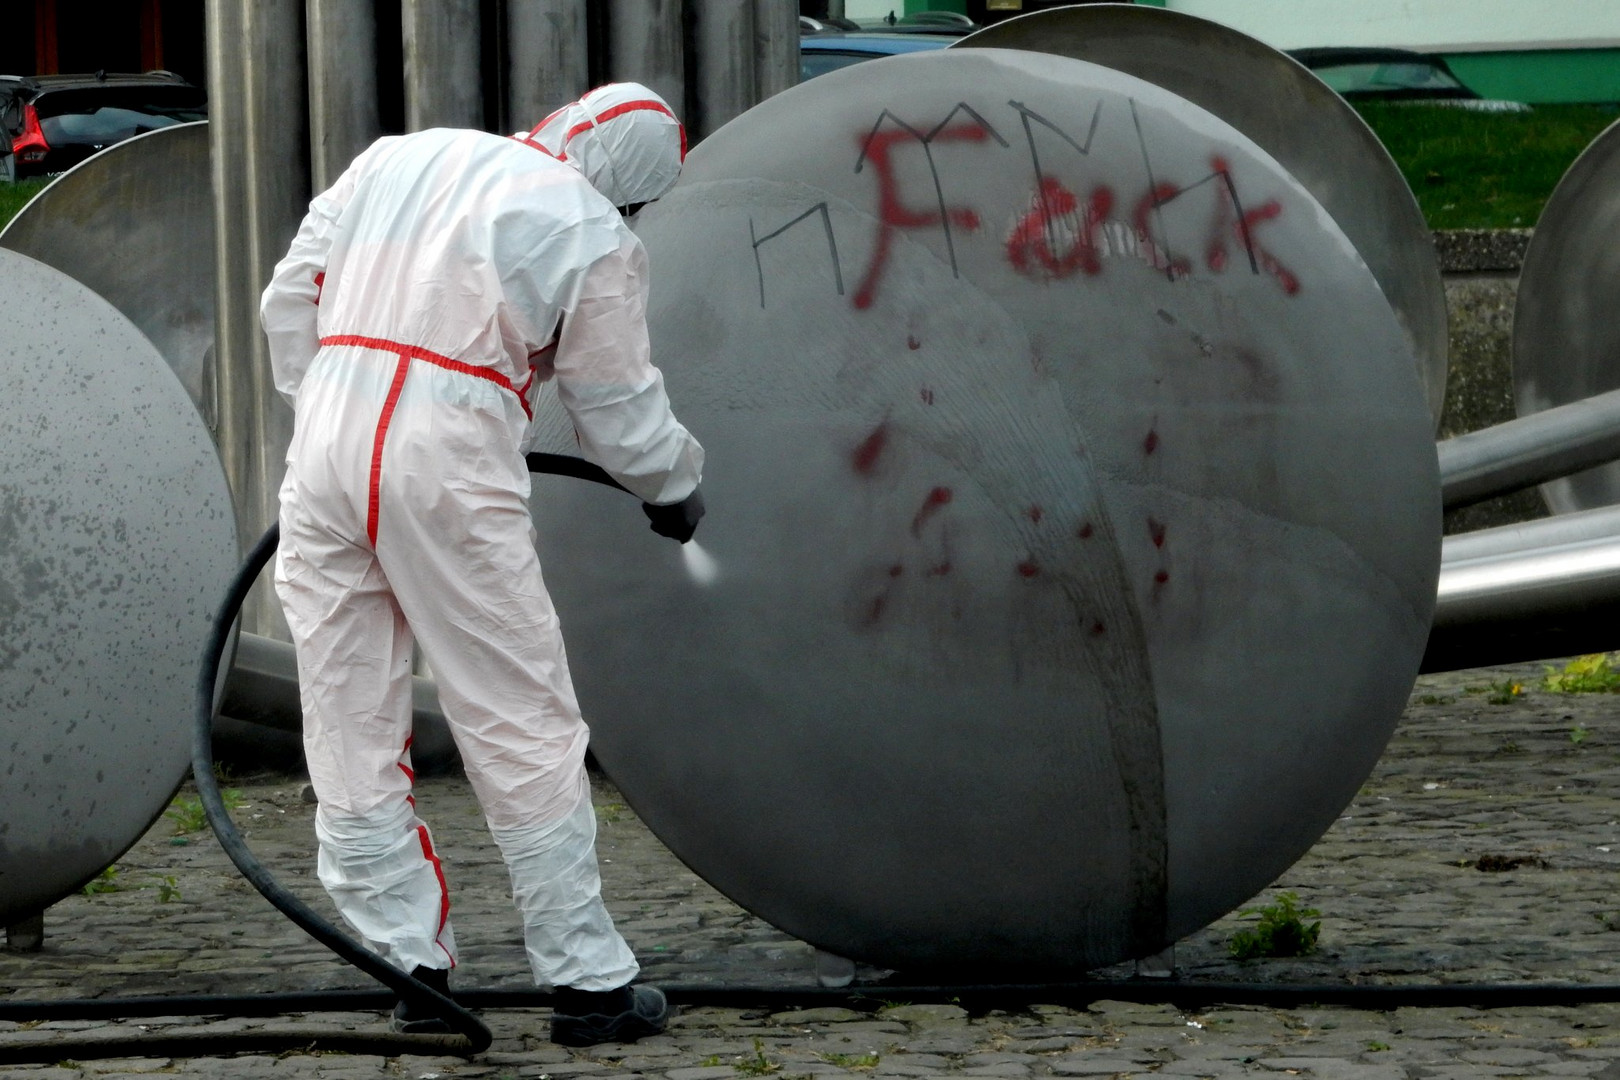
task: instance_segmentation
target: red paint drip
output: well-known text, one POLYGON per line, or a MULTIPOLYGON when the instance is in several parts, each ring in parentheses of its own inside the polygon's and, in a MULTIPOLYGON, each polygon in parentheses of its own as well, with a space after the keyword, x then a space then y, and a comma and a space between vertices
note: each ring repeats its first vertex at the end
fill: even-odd
POLYGON ((899 578, 903 573, 904 569, 903 565, 898 563, 891 566, 888 571, 888 576, 892 578, 899 578))
POLYGON ((1155 583, 1159 585, 1165 584, 1169 579, 1169 575, 1167 571, 1161 570, 1155 574, 1154 579, 1155 583))
POLYGON ((942 486, 937 486, 930 491, 914 517, 911 527, 911 531, 914 536, 920 535, 921 530, 926 521, 952 500, 953 494, 950 488, 942 486))
POLYGON ((1143 450, 1146 455, 1151 455, 1155 452, 1159 445, 1160 439, 1156 430, 1150 430, 1143 442, 1143 450))
POLYGON ((1039 566, 1032 561, 1026 560, 1018 564, 1017 569, 1019 574, 1026 578, 1033 578, 1041 572, 1039 566))
POLYGON ((1093 526, 1090 522, 1086 522, 1081 525, 1077 531, 1077 537, 1083 540, 1091 538, 1095 532, 1093 526))
POLYGON ((921 341, 914 336, 908 335, 907 342, 908 349, 915 351, 921 348, 921 341))
POLYGON ((1044 512, 1041 506, 1037 505, 1031 505, 1025 512, 1026 516, 1034 523, 1038 524, 1042 519, 1044 512))
POLYGON ((1106 627, 1101 621, 1093 621, 1089 631, 1092 636, 1099 636, 1106 633, 1106 627))
POLYGON ((953 568, 952 563, 947 560, 929 568, 927 572, 928 576, 933 577, 941 577, 950 574, 953 568))
POLYGON ((1150 536, 1155 547, 1160 549, 1164 546, 1167 526, 1153 518, 1149 517, 1147 522, 1150 536))
POLYGON ((883 422, 861 442, 852 455, 852 465, 857 473, 863 475, 872 474, 886 445, 888 434, 888 424, 883 422))

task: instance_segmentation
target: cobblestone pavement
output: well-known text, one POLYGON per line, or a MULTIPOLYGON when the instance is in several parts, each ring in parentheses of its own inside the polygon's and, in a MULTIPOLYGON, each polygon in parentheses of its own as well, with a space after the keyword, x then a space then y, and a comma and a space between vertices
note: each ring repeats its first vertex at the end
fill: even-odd
MULTIPOLYGON (((47 1065, 0 1065, 0 1074, 37 1080, 157 1074, 224 1078, 547 1077, 559 1080, 729 1080, 734 1077, 1145 1077, 1295 1076, 1325 1079, 1581 1076, 1620 1080, 1620 1004, 1494 1008, 1207 1007, 1195 1012, 1118 1000, 1043 1002, 1039 992, 971 1012, 943 998, 894 1002, 875 986, 832 1007, 808 994, 805 1008, 688 1006, 665 1035, 638 1044, 571 1051, 547 1043, 545 1009, 490 1009, 495 1045, 479 1058, 345 1054, 309 1050, 216 1057, 98 1057, 97 1039, 272 1031, 305 1036, 382 1030, 379 1013, 315 1013, 265 1018, 175 1017, 117 1021, 0 1022, 0 1053, 42 1044, 47 1065)), ((1235 914, 1177 945, 1182 978, 1267 985, 1541 982, 1620 983, 1620 905, 1611 888, 1620 858, 1620 729, 1609 717, 1620 700, 1606 695, 1561 696, 1539 689, 1540 665, 1424 677, 1378 770, 1327 835, 1256 902, 1290 889, 1321 914, 1320 951, 1304 959, 1233 961, 1226 942, 1252 920, 1235 914)), ((64 900, 47 913, 45 951, 0 954, 0 1002, 78 997, 295 991, 370 985, 285 921, 237 876, 207 831, 177 835, 188 792, 120 862, 106 892, 64 900)), ((737 909, 672 859, 605 783, 596 790, 605 896, 653 982, 814 987, 812 950, 737 909)), ((454 891, 457 932, 465 950, 456 987, 519 988, 527 985, 522 950, 502 868, 464 781, 442 778, 419 786, 454 891)), ((284 882, 323 913, 331 910, 313 877, 311 807, 300 799, 302 780, 273 775, 242 781, 235 815, 253 849, 284 882)))

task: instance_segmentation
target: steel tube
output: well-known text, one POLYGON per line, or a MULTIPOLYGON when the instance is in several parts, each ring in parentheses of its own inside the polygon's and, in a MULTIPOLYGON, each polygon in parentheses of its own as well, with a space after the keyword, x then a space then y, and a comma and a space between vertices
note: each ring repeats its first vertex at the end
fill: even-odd
MULTIPOLYGON (((238 383, 243 405, 251 408, 253 440, 241 488, 236 488, 240 537, 256 536, 278 518, 278 489, 293 428, 293 414, 275 389, 267 342, 258 323, 258 299, 296 231, 311 196, 308 167, 307 85, 303 40, 303 5, 297 0, 249 0, 240 57, 247 113, 241 132, 246 144, 245 174, 238 178, 247 192, 247 275, 244 292, 218 299, 241 307, 249 352, 226 358, 223 364, 241 369, 238 383)), ((243 627, 287 637, 280 607, 263 588, 244 609, 243 627)), ((218 218, 222 232, 231 230, 229 224, 218 218)))
POLYGON ((660 95, 679 115, 687 112, 683 17, 685 5, 679 0, 609 0, 609 64, 611 78, 616 81, 635 81, 644 84, 660 95))
POLYGON ((1537 520, 1492 528, 1446 537, 1442 545, 1442 563, 1460 564, 1464 561, 1616 536, 1620 536, 1620 506, 1574 512, 1537 520))
POLYGON ((1620 389, 1611 391, 1441 442, 1438 447, 1444 505, 1449 510, 1552 480, 1620 459, 1620 389))
POLYGON ((1609 536, 1443 563, 1435 615, 1422 666, 1425 673, 1609 650, 1620 645, 1620 536, 1609 536))
POLYGON ((585 0, 509 0, 507 8, 507 106, 512 128, 530 128, 558 106, 582 95, 589 88, 587 18, 585 0))
POLYGON ((245 223, 249 215, 246 185, 248 149, 245 137, 247 109, 244 68, 240 61, 246 27, 246 0, 207 0, 207 23, 210 162, 215 229, 215 327, 214 376, 218 423, 215 438, 236 501, 239 535, 259 535, 258 516, 244 511, 252 469, 257 409, 249 359, 258 329, 256 313, 246 301, 252 287, 251 257, 245 223))
MULTIPOLYGON (((297 0, 209 0, 210 105, 217 123, 209 125, 216 228, 216 377, 220 419, 217 440, 234 496, 239 536, 257 536, 276 518, 276 496, 293 417, 274 390, 266 343, 258 324, 258 299, 277 260, 285 251, 309 198, 306 90, 301 3, 297 0)), ((244 610, 244 626, 256 631, 286 635, 279 607, 260 594, 244 610)))
POLYGON ((755 0, 755 53, 757 100, 764 100, 799 83, 798 9, 790 0, 755 0))
POLYGON ((411 131, 434 127, 482 128, 484 124, 480 62, 481 4, 476 0, 404 0, 402 7, 404 53, 406 126, 411 131))
POLYGON ((755 20, 756 0, 709 0, 694 9, 695 30, 692 81, 694 101, 686 120, 691 139, 695 143, 757 103, 755 20))
POLYGON ((377 97, 376 18, 371 0, 307 0, 307 49, 309 72, 310 157, 313 187, 317 192, 330 186, 353 159, 381 133, 377 97))

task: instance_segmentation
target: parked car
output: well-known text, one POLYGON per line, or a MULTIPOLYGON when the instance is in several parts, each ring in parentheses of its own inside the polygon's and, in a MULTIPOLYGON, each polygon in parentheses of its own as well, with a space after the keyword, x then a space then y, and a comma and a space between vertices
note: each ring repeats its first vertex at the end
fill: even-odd
POLYGON ((800 81, 804 82, 816 76, 861 62, 891 55, 934 50, 948 46, 956 37, 951 34, 877 32, 861 31, 823 31, 812 34, 802 34, 800 38, 800 81))
POLYGON ((1331 47, 1292 50, 1289 54, 1347 100, 1354 102, 1383 101, 1424 102, 1485 111, 1522 111, 1529 108, 1521 103, 1487 100, 1458 79, 1441 56, 1396 48, 1331 47))
POLYGON ((17 178, 62 172, 100 150, 141 133, 176 124, 206 119, 206 92, 173 73, 120 74, 99 72, 88 75, 0 76, 0 130, 11 140, 17 178))

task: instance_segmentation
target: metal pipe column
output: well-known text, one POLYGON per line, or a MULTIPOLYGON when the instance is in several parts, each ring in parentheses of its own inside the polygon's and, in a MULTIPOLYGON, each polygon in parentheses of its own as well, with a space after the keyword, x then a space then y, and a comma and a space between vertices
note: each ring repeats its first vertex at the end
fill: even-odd
POLYGON ((694 8, 695 34, 692 78, 693 104, 686 119, 690 141, 695 143, 757 103, 755 20, 756 0, 707 0, 694 8))
POLYGON ((507 61, 509 72, 507 87, 507 107, 513 130, 532 127, 556 108, 581 96, 589 88, 586 0, 509 0, 507 8, 507 61))
POLYGON ((481 16, 479 0, 406 0, 402 3, 406 129, 413 131, 434 127, 482 128, 484 123, 480 55, 481 16))
POLYGON ((333 183, 352 160, 381 134, 377 97, 376 17, 371 0, 307 0, 307 49, 309 72, 310 155, 313 191, 323 191, 333 183))
MULTIPOLYGON (((258 323, 258 301, 276 262, 285 252, 309 199, 306 88, 301 0, 210 0, 207 6, 212 169, 216 217, 216 383, 219 394, 219 446, 234 498, 240 537, 260 535, 277 516, 277 491, 292 430, 292 413, 275 391, 266 342, 258 323)), ((281 637, 287 635, 277 606, 260 594, 244 610, 244 628, 281 637)))
POLYGON ((755 0, 756 51, 755 55, 757 95, 756 104, 799 83, 799 51, 798 8, 791 0, 755 0))
POLYGON ((1620 459, 1620 390, 1613 390, 1438 443, 1444 506, 1450 510, 1620 459))
POLYGON ((661 96, 684 119, 689 110, 687 101, 683 18, 685 6, 682 0, 609 0, 609 65, 611 80, 640 82, 661 96))

